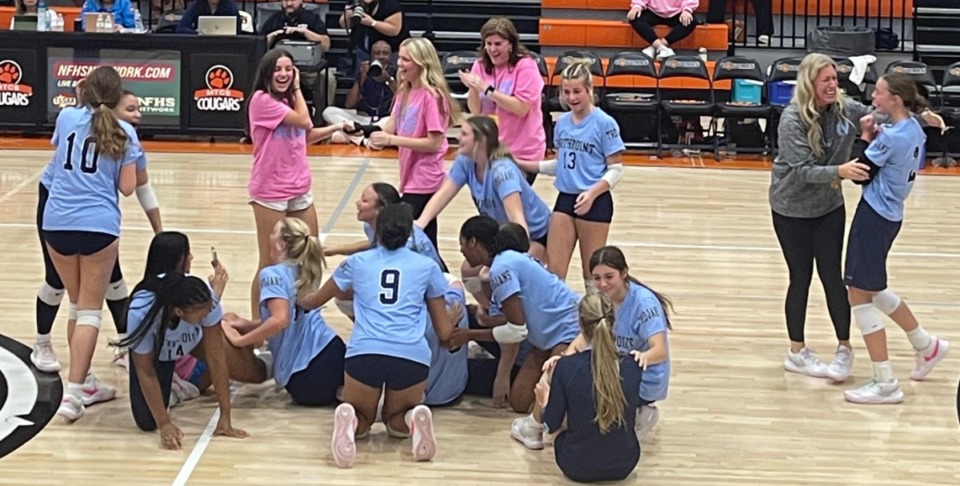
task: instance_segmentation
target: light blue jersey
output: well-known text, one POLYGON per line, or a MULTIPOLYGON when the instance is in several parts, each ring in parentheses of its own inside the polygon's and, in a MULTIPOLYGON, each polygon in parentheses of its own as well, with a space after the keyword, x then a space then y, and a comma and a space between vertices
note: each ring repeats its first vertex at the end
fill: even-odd
POLYGON ((519 193, 525 220, 532 240, 537 240, 547 235, 550 220, 551 210, 530 186, 523 174, 513 161, 506 159, 493 160, 485 171, 482 180, 478 179, 476 172, 476 162, 464 155, 458 155, 446 176, 458 187, 468 186, 475 205, 480 213, 489 216, 501 224, 510 222, 503 201, 509 195, 519 193))
MULTIPOLYGON (((618 351, 625 354, 635 350, 641 352, 649 350, 651 336, 661 333, 667 334, 667 322, 664 308, 651 290, 633 282, 629 282, 624 300, 616 313, 614 330, 618 351)), ((658 401, 666 399, 670 375, 669 345, 667 345, 668 359, 664 362, 648 366, 642 376, 639 394, 641 399, 649 401, 658 401)))
POLYGON ((490 280, 493 304, 498 308, 511 296, 517 295, 520 299, 528 330, 527 340, 539 350, 549 350, 560 344, 572 342, 579 332, 579 319, 578 308, 580 297, 555 275, 547 270, 536 260, 529 255, 510 250, 506 250, 495 256, 490 267, 490 280))
POLYGON ((557 150, 557 162, 555 186, 560 193, 579 194, 589 189, 601 179, 607 169, 606 158, 625 150, 617 122, 600 108, 594 108, 589 115, 577 124, 573 123, 572 112, 563 113, 557 121, 554 131, 554 144, 557 150))
MULTIPOLYGON (((407 242, 406 248, 416 253, 431 259, 437 263, 441 269, 445 268, 444 264, 432 242, 422 229, 414 224, 411 235, 407 242)), ((376 237, 374 229, 371 225, 364 223, 363 228, 365 235, 372 246, 377 246, 376 237)))
POLYGON ((133 127, 122 120, 118 122, 129 137, 122 160, 112 160, 97 149, 92 127, 93 111, 87 108, 64 108, 57 119, 53 142, 56 149, 52 164, 53 176, 48 187, 50 195, 45 208, 43 231, 83 231, 96 232, 119 236, 121 217, 118 192, 119 175, 122 166, 136 163, 142 156, 143 152, 133 127))
POLYGON ((271 315, 267 305, 269 300, 278 299, 287 301, 289 324, 284 330, 268 339, 268 346, 274 357, 274 378, 278 386, 285 387, 292 375, 307 368, 311 361, 336 337, 336 333, 326 324, 319 308, 306 313, 297 303, 296 283, 298 270, 296 265, 281 263, 264 268, 259 275, 260 301, 259 309, 262 322, 266 322, 271 315))
POLYGON ((426 299, 442 297, 448 285, 440 269, 433 261, 406 248, 391 251, 378 246, 352 255, 339 265, 332 277, 338 288, 343 291, 353 291, 355 323, 345 357, 372 354, 391 356, 410 360, 428 366, 431 361, 431 350, 426 338, 426 327, 428 323, 426 299))
POLYGON ((925 154, 924 147, 926 138, 920 123, 913 117, 909 117, 895 124, 882 126, 881 130, 865 151, 865 155, 880 168, 877 174, 863 190, 863 197, 878 214, 892 222, 899 222, 903 220, 904 204, 912 189, 917 172, 925 154))
MULTIPOLYGON (((428 317, 428 324, 426 330, 426 337, 430 347, 432 355, 425 393, 426 397, 424 403, 431 406, 438 405, 447 405, 461 396, 467 384, 468 378, 468 346, 465 345, 455 352, 450 352, 446 346, 442 346, 428 317)), ((459 304, 463 309, 463 314, 456 326, 468 330, 469 325, 466 307, 466 297, 463 289, 448 286, 444 296, 446 305, 459 304)))
MULTIPOLYGON (((200 326, 181 320, 173 329, 167 328, 164 335, 164 341, 156 357, 157 361, 175 361, 191 352, 201 341, 203 336, 201 327, 212 327, 220 324, 223 316, 223 311, 217 296, 211 288, 213 300, 213 308, 203 319, 200 326)), ((127 315, 128 335, 133 335, 141 326, 146 325, 151 326, 146 334, 132 351, 138 354, 149 354, 153 352, 156 344, 162 311, 158 314, 153 322, 148 323, 142 322, 157 298, 154 292, 140 290, 131 297, 127 315)))

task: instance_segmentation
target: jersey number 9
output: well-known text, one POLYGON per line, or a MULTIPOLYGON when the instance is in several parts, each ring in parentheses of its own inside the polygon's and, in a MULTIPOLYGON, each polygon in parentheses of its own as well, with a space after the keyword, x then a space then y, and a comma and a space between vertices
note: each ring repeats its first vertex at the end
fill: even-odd
POLYGON ((381 291, 379 294, 379 300, 382 305, 394 305, 398 300, 398 296, 400 272, 394 269, 388 269, 382 271, 380 275, 380 283, 381 291))

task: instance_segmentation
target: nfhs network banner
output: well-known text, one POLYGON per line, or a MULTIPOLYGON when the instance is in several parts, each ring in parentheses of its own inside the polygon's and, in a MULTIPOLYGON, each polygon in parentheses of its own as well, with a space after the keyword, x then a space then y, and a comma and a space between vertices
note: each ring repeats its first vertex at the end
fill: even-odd
POLYGON ((100 65, 108 65, 116 69, 124 81, 124 88, 132 92, 138 97, 145 124, 156 125, 178 125, 182 108, 180 96, 181 74, 180 52, 175 51, 102 49, 94 54, 71 48, 49 48, 47 61, 48 78, 48 115, 52 121, 63 107, 76 105, 76 83, 100 65))

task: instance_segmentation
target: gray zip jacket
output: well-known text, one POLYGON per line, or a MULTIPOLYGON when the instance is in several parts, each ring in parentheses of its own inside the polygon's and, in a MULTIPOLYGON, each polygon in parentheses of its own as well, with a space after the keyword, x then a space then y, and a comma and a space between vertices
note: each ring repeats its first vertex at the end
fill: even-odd
POLYGON ((872 108, 850 99, 844 98, 844 120, 834 109, 824 113, 819 120, 823 136, 822 140, 823 156, 817 159, 807 141, 807 126, 803 123, 795 106, 788 104, 781 117, 779 127, 779 151, 773 164, 769 194, 769 201, 773 211, 783 216, 799 218, 816 218, 827 214, 843 205, 843 196, 837 166, 849 161, 854 140, 858 137, 860 118, 872 112, 872 108))

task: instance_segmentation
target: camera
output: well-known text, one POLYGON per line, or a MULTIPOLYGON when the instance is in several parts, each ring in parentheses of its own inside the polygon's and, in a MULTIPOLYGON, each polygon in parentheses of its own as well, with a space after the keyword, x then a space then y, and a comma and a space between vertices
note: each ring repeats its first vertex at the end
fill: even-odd
POLYGON ((377 60, 373 60, 370 64, 367 72, 367 76, 370 77, 376 78, 381 76, 383 72, 384 66, 377 60))
POLYGON ((355 19, 359 19, 365 12, 364 5, 362 0, 357 0, 353 7, 353 13, 352 17, 355 19))

